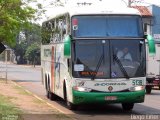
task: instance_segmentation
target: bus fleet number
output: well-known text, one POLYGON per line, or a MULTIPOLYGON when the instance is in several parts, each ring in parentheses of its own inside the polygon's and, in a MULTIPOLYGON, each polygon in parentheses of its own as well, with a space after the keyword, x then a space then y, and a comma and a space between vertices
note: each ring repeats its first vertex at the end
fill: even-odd
POLYGON ((134 86, 138 85, 142 85, 142 80, 133 80, 132 83, 134 86))

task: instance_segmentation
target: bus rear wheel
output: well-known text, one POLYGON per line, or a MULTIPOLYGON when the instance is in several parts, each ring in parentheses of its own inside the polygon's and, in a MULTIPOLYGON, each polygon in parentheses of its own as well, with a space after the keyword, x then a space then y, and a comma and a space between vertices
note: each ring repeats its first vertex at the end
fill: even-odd
POLYGON ((122 106, 123 110, 128 111, 132 110, 134 106, 134 103, 122 103, 122 106))
POLYGON ((57 100, 57 96, 53 93, 51 92, 50 85, 50 80, 49 78, 47 85, 47 90, 46 88, 47 94, 47 98, 49 98, 49 99, 54 101, 57 100))
POLYGON ((48 92, 48 98, 53 101, 57 100, 57 96, 53 93, 49 91, 48 92))

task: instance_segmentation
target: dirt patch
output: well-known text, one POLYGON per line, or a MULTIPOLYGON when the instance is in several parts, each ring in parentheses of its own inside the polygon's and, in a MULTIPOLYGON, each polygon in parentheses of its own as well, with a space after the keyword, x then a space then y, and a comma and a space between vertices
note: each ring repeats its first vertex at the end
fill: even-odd
MULTIPOLYGON (((21 116, 22 120, 54 120, 59 119, 57 120, 66 119, 71 119, 69 118, 68 118, 64 115, 56 110, 47 105, 45 102, 40 100, 36 98, 31 94, 27 92, 22 88, 18 86, 11 81, 8 81, 7 84, 4 80, 0 80, 0 95, 3 95, 9 98, 9 101, 12 103, 21 110, 23 111, 22 115, 17 115, 20 116, 21 116)), ((17 120, 16 118, 15 120, 17 120)), ((5 119, 5 116, 4 117, 5 119)))
POLYGON ((7 84, 5 82, 1 81, 0 84, 0 94, 1 94, 10 98, 10 101, 16 105, 18 107, 24 111, 24 113, 28 114, 30 113, 35 114, 42 113, 47 114, 55 112, 52 108, 48 107, 46 104, 41 101, 40 101, 34 97, 30 94, 25 91, 24 89, 20 88, 13 83, 14 82, 8 81, 7 84))

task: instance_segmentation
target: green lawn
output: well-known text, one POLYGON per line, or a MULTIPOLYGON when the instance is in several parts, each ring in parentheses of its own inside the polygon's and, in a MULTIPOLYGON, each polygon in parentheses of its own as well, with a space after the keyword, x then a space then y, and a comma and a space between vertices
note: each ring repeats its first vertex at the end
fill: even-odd
POLYGON ((11 103, 10 100, 10 99, 14 99, 10 97, 6 97, 0 94, 0 115, 12 115, 10 114, 14 115, 22 113, 22 111, 11 103))

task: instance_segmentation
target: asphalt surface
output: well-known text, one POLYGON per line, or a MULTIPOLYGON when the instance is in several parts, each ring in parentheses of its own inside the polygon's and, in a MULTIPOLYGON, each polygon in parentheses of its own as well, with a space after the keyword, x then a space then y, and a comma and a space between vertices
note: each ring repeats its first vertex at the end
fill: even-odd
POLYGON ((36 66, 35 68, 32 66, 27 66, 11 64, 8 64, 6 70, 6 66, 4 63, 0 63, 0 76, 6 76, 6 72, 7 71, 7 77, 10 80, 12 80, 23 87, 47 102, 48 103, 55 109, 56 109, 65 114, 67 114, 79 120, 146 120, 159 120, 160 118, 160 91, 158 90, 153 90, 151 94, 145 96, 145 101, 144 103, 136 104, 135 105, 132 111, 128 112, 122 110, 122 108, 120 104, 115 104, 98 106, 96 105, 82 106, 81 105, 77 111, 72 111, 67 109, 65 104, 63 100, 55 101, 51 101, 46 98, 44 86, 42 85, 41 78, 41 71, 40 66, 36 66))

